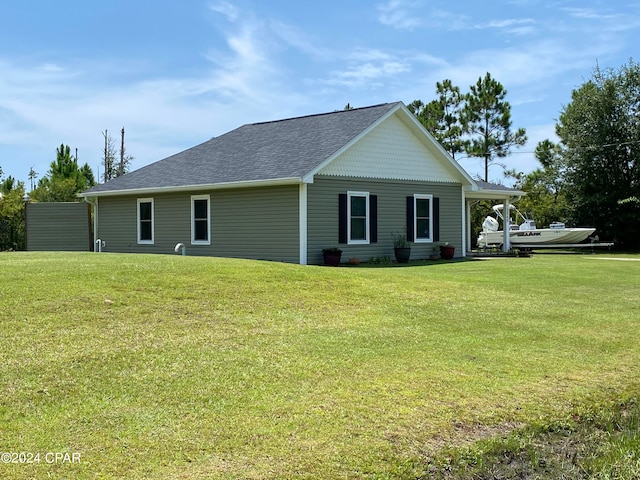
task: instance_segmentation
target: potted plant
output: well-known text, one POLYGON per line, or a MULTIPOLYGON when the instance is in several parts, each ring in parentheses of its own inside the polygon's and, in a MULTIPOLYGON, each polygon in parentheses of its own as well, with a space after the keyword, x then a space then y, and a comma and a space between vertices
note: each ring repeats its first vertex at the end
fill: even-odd
POLYGON ((432 245, 432 249, 430 255, 430 260, 439 260, 440 258, 440 244, 435 243, 432 245))
POLYGON ((455 247, 451 245, 449 245, 448 242, 440 246, 440 255, 442 259, 446 259, 448 260, 453 258, 454 256, 455 251, 455 247))
POLYGON ((322 250, 323 256, 324 265, 337 266, 340 264, 342 250, 336 247, 332 247, 330 248, 326 248, 322 250))
POLYGON ((411 250, 411 248, 405 234, 397 233, 392 234, 393 238, 395 258, 398 263, 406 263, 409 261, 411 250))

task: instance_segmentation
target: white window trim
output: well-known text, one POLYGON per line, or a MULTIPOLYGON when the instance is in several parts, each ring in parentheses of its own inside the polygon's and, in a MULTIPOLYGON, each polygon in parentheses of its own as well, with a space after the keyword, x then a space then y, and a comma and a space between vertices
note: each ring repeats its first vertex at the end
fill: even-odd
POLYGON ((414 213, 413 217, 414 229, 414 243, 433 243, 433 195, 427 194, 414 194, 414 213), (418 238, 418 232, 417 223, 418 217, 417 200, 420 199, 429 199, 429 226, 430 238, 418 238))
POLYGON ((191 245, 211 245, 211 209, 210 194, 204 195, 191 195, 191 245), (207 240, 195 240, 195 216, 194 201, 196 200, 207 200, 207 240))
POLYGON ((369 192, 357 192, 347 191, 347 240, 349 245, 366 245, 370 244, 370 211, 369 192), (365 239, 361 240, 351 240, 351 197, 366 197, 366 208, 365 231, 365 239))
POLYGON ((154 202, 154 198, 137 198, 137 244, 144 245, 153 245, 155 240, 155 219, 154 202), (151 240, 141 240, 141 231, 140 204, 149 202, 151 205, 151 240))

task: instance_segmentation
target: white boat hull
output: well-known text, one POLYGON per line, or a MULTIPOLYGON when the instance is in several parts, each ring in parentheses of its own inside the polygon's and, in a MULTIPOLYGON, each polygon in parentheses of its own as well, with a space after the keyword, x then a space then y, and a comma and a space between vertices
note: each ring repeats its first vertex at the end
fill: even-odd
MULTIPOLYGON (((545 229, 523 230, 513 230, 509 232, 509 239, 511 244, 515 246, 522 244, 532 245, 537 244, 543 245, 556 244, 574 244, 582 242, 595 232, 595 228, 564 228, 562 229, 545 229)), ((501 245, 504 241, 503 231, 485 231, 481 232, 478 238, 478 247, 484 247, 494 245, 501 245)))

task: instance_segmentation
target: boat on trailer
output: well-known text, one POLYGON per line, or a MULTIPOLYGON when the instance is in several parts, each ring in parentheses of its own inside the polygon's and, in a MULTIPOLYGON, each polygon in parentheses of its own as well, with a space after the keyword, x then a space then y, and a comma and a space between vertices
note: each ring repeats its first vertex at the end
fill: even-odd
POLYGON ((543 246, 579 244, 593 234, 596 228, 567 228, 563 222, 554 222, 547 228, 537 228, 535 221, 527 216, 523 215, 514 205, 509 205, 509 212, 505 214, 503 204, 499 204, 492 207, 495 216, 487 216, 483 222, 481 231, 478 238, 478 247, 483 248, 502 245, 504 241, 504 230, 500 230, 500 223, 507 225, 510 244, 515 247, 522 246, 533 247, 538 245, 543 246))

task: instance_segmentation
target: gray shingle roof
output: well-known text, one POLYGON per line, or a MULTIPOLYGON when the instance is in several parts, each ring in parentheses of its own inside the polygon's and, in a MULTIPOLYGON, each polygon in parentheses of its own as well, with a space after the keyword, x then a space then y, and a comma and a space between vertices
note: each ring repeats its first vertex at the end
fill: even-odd
POLYGON ((376 105, 369 107, 245 125, 218 137, 90 189, 82 194, 117 192, 130 190, 163 189, 191 186, 297 178, 303 177, 334 154, 401 102, 376 105))
POLYGON ((520 192, 517 189, 499 184, 488 182, 481 180, 475 180, 475 182, 481 189, 486 190, 490 190, 504 192, 520 192))

